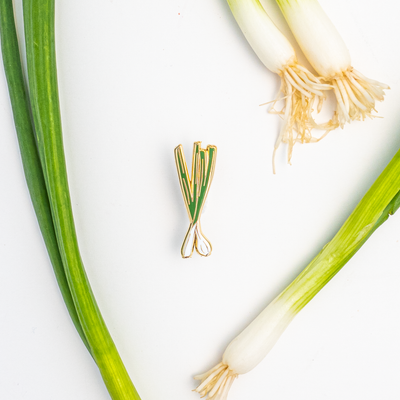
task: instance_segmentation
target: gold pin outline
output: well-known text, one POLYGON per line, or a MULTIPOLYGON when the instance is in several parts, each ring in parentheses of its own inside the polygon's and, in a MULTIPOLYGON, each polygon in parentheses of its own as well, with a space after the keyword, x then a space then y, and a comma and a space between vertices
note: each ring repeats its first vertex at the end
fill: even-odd
POLYGON ((190 225, 181 248, 181 254, 183 258, 191 258, 194 248, 202 256, 206 257, 210 255, 212 251, 212 247, 207 238, 203 235, 200 224, 200 216, 214 175, 217 151, 216 146, 208 145, 206 149, 201 148, 201 142, 195 142, 193 149, 191 178, 189 175, 182 145, 177 146, 174 150, 175 159, 181 190, 190 221, 190 225))

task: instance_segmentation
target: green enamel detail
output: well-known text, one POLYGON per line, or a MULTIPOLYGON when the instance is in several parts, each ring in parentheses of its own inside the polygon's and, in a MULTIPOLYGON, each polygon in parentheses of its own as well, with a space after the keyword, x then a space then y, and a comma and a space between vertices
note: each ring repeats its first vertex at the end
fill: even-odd
POLYGON ((216 146, 207 146, 207 149, 201 149, 201 142, 196 142, 194 145, 192 161, 192 170, 191 177, 189 177, 187 166, 184 155, 182 146, 180 144, 175 150, 175 156, 178 175, 183 196, 190 220, 194 224, 199 220, 212 180, 215 168, 216 154, 216 146))

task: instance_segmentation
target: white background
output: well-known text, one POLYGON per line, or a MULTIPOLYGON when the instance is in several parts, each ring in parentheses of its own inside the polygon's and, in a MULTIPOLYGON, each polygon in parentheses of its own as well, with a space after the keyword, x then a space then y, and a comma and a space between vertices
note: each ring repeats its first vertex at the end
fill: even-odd
MULTIPOLYGON (((280 79, 264 68, 243 37, 224 0, 175 0, 163 1, 95 0, 56 1, 56 42, 64 136, 72 201, 82 255, 100 308, 142 400, 196 400, 194 376, 218 363, 226 346, 307 264, 332 237, 400 146, 399 7, 396 1, 348 0, 320 0, 350 48, 353 65, 367 76, 390 84, 385 102, 376 107, 384 118, 352 123, 317 144, 295 146, 292 167, 286 164, 286 148, 281 146, 277 158, 277 176, 271 173, 271 154, 281 121, 258 105, 274 98, 280 79), (173 148, 181 142, 189 161, 194 140, 219 147, 216 171, 201 226, 214 247, 212 257, 182 260, 179 248, 189 225, 175 170, 173 148)), ((375 233, 365 246, 296 318, 268 356, 256 369, 237 380, 231 391, 230 400, 329 400, 396 400, 400 398, 400 289, 400 215, 395 215, 375 233)), ((3 71, 0 75, 0 398, 10 400, 73 400, 110 399, 99 373, 75 331, 61 299, 30 202, 22 170, 3 71)), ((19 30, 22 37, 21 1, 16 1, 19 30)), ((275 16, 278 9, 269 1, 275 16)))

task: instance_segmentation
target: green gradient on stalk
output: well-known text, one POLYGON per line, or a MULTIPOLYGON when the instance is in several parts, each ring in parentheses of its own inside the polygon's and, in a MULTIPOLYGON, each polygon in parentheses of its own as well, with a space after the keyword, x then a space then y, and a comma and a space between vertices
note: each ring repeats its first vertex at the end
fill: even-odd
POLYGON ((280 7, 285 8, 283 7, 289 8, 294 5, 297 5, 301 3, 311 3, 316 1, 314 0, 276 0, 276 2, 280 7))
POLYGON ((63 144, 57 78, 54 23, 55 19, 55 0, 24 0, 23 4, 28 73, 32 112, 39 152, 51 208, 57 240, 68 283, 81 325, 89 343, 92 354, 112 399, 117 400, 139 400, 140 398, 133 385, 103 319, 91 289, 82 261, 78 245, 71 205, 63 144))
POLYGON ((194 377, 201 383, 195 390, 203 397, 208 394, 208 400, 226 400, 228 392, 233 382, 237 376, 247 373, 256 367, 268 354, 298 312, 321 290, 364 244, 376 229, 400 208, 400 149, 388 165, 362 199, 338 232, 334 237, 286 289, 279 295, 240 333, 228 345, 223 355, 220 363, 210 370, 194 377), (221 394, 219 391, 221 387, 226 387, 221 394))
POLYGON ((14 19, 13 0, 0 0, 0 29, 1 47, 6 78, 8 86, 12 109, 25 177, 32 202, 38 222, 54 271, 62 295, 71 318, 82 340, 90 353, 91 351, 77 314, 66 277, 58 246, 53 223, 48 195, 37 148, 30 113, 29 101, 25 86, 14 19))
POLYGON ((361 247, 378 227, 384 223, 388 218, 396 212, 400 205, 400 149, 363 198, 342 227, 335 236, 312 261, 305 269, 278 297, 286 302, 295 313, 299 312, 333 277, 351 258, 361 247))
POLYGON ((249 10, 254 7, 254 10, 258 10, 258 12, 264 13, 265 11, 259 0, 227 0, 227 2, 232 12, 235 14, 237 8, 240 8, 247 4, 253 3, 253 6, 247 6, 249 10))

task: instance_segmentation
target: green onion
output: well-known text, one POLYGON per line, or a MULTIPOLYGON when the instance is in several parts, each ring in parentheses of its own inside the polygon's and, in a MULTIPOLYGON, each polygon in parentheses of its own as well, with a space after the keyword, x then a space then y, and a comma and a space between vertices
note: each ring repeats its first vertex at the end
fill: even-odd
POLYGON ((34 135, 30 112, 29 102, 24 82, 14 18, 12 0, 0 0, 0 35, 3 60, 14 118, 24 171, 32 202, 50 259, 65 303, 72 320, 82 340, 89 351, 91 351, 79 320, 67 281, 58 246, 53 223, 48 195, 34 135))
POLYGON ((54 17, 54 0, 24 0, 23 4, 30 101, 28 103, 24 87, 13 16, 12 0, 0 0, 0 4, 2 47, 5 67, 24 166, 30 191, 41 226, 53 265, 61 277, 62 291, 67 304, 71 315, 76 314, 78 319, 74 322, 97 365, 112 399, 117 400, 140 400, 120 357, 99 310, 86 275, 79 251, 72 212, 66 169, 62 137, 61 118, 59 105, 55 50, 54 17), (33 128, 30 121, 29 111, 31 109, 34 121, 33 128), (62 263, 56 262, 57 254, 62 263))
POLYGON ((388 165, 365 195, 333 239, 323 247, 321 251, 290 285, 279 295, 228 345, 219 364, 209 371, 194 378, 201 381, 196 391, 211 400, 226 400, 230 387, 237 376, 248 372, 258 365, 268 353, 293 319, 301 310, 333 277, 351 258, 379 226, 385 222, 400 206, 400 149, 388 165))
POLYGON ((312 128, 321 128, 328 131, 333 127, 329 124, 318 125, 314 122, 311 114, 314 108, 319 112, 325 98, 324 90, 329 90, 333 87, 324 83, 303 66, 299 64, 294 50, 291 44, 275 25, 264 10, 259 0, 227 0, 231 10, 238 24, 247 40, 259 58, 268 69, 280 76, 281 80, 281 86, 277 98, 272 102, 273 106, 280 100, 284 100, 285 105, 282 110, 276 111, 273 107, 270 112, 282 115, 283 119, 282 127, 275 144, 273 155, 273 168, 275 173, 275 153, 282 142, 288 143, 288 161, 290 164, 293 147, 296 142, 305 143, 315 142, 319 140, 311 135, 312 128))
POLYGON ((384 101, 384 89, 390 89, 386 84, 367 78, 351 66, 350 54, 343 40, 333 24, 317 0, 276 0, 297 41, 310 63, 318 73, 327 81, 333 85, 337 103, 337 110, 332 121, 332 125, 344 127, 345 123, 355 120, 363 120, 367 117, 373 117, 372 113, 375 109, 375 101, 384 101))

